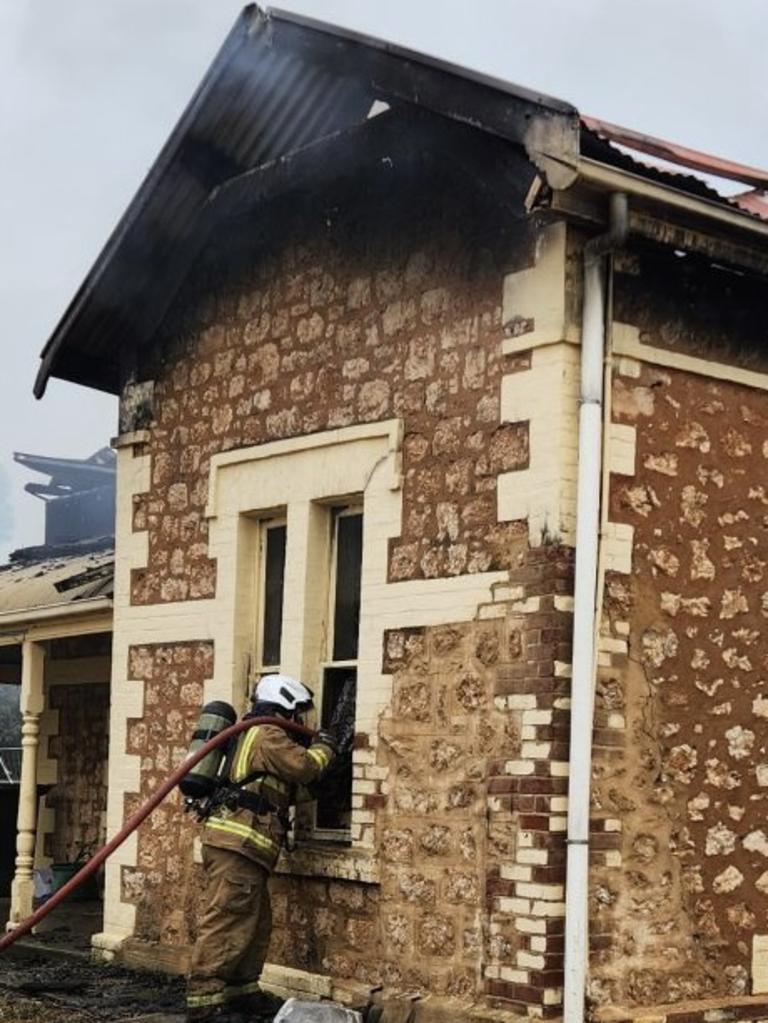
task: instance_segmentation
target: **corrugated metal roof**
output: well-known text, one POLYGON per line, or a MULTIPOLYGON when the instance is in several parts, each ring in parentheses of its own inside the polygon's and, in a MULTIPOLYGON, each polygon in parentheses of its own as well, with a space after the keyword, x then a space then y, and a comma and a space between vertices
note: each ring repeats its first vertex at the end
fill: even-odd
POLYGON ((0 613, 26 610, 57 605, 66 605, 80 600, 101 596, 111 597, 113 590, 114 562, 114 551, 111 546, 106 549, 84 553, 67 553, 58 555, 50 549, 40 549, 41 553, 36 560, 21 560, 0 567, 0 613))
POLYGON ((221 182, 303 141, 338 129, 361 118, 370 107, 371 97, 359 89, 349 91, 331 66, 311 65, 302 54, 275 47, 273 23, 255 7, 243 12, 148 175, 45 348, 35 393, 41 395, 49 372, 115 392, 118 387, 119 362, 116 356, 124 342, 140 341, 153 331, 167 307, 162 299, 174 285, 175 257, 189 246, 195 218, 212 190, 221 182))
POLYGON ((595 118, 581 115, 581 123, 586 132, 610 146, 613 157, 606 157, 616 164, 630 168, 655 180, 667 182, 677 188, 681 188, 725 205, 734 206, 762 220, 768 220, 768 204, 765 197, 768 186, 768 171, 745 165, 642 133, 595 118), (701 178, 677 168, 698 171, 707 176, 740 182, 755 186, 754 190, 739 196, 725 196, 701 178), (674 168, 655 166, 634 156, 637 151, 675 166, 674 168), (616 146, 632 150, 630 155, 616 146))
POLYGON ((119 390, 121 348, 145 344, 153 335, 200 245, 200 215, 209 196, 224 182, 325 137, 363 122, 375 99, 426 107, 453 119, 540 150, 540 164, 549 161, 553 174, 575 173, 578 150, 578 114, 569 104, 388 44, 310 20, 249 6, 244 10, 138 192, 43 351, 34 393, 40 398, 50 374, 115 393, 119 390))
POLYGON ((363 125, 375 100, 383 100, 396 110, 421 108, 512 142, 524 152, 552 188, 564 188, 576 178, 579 153, 767 220, 764 192, 729 200, 693 174, 655 167, 617 150, 619 144, 710 174, 731 177, 763 190, 768 186, 768 173, 715 157, 592 118, 581 118, 568 103, 378 40, 284 12, 261 10, 252 4, 243 11, 141 187, 45 347, 35 387, 37 398, 43 395, 50 374, 115 393, 120 389, 122 353, 149 343, 215 219, 208 216, 213 200, 220 201, 228 182, 241 181, 240 191, 254 184, 242 181, 244 175, 278 163, 283 157, 363 125))

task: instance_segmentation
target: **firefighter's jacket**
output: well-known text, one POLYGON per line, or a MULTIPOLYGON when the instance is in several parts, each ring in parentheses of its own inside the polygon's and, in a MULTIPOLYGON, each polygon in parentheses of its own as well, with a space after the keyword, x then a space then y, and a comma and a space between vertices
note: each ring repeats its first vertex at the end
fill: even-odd
POLYGON ((261 798, 273 808, 261 814, 245 808, 217 810, 206 822, 203 841, 211 846, 233 850, 255 861, 270 871, 274 868, 285 837, 287 811, 297 800, 297 789, 318 779, 327 769, 335 755, 329 746, 315 742, 307 750, 291 738, 285 730, 275 725, 257 725, 240 734, 231 764, 230 781, 237 782, 256 772, 264 772, 243 787, 243 791, 261 798))

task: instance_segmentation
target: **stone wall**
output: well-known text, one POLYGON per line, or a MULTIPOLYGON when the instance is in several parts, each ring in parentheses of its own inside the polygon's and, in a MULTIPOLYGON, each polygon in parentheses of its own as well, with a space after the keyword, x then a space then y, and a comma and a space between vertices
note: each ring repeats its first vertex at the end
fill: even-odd
MULTIPOLYGON (((394 699, 373 746, 358 735, 354 767, 370 780, 365 805, 375 823, 374 859, 379 883, 281 873, 273 879, 274 930, 269 961, 359 986, 423 992, 526 1014, 557 1016, 562 976, 565 793, 567 788, 567 723, 571 620, 572 556, 559 546, 529 553, 520 542, 508 585, 499 586, 473 622, 388 632, 383 653, 385 670, 393 676, 394 699)), ((137 867, 123 869, 123 898, 137 905, 137 936, 179 948, 182 964, 195 934, 202 880, 193 856, 195 825, 183 816, 178 795, 170 797, 139 834, 137 867)), ((126 814, 131 813, 181 757, 202 697, 202 682, 212 671, 210 644, 168 644, 133 649, 129 671, 132 680, 144 682, 145 716, 128 724, 129 752, 142 756, 142 791, 126 801, 126 814)), ((343 872, 346 854, 339 849, 339 866, 343 872)))
POLYGON ((528 423, 500 421, 502 285, 505 268, 531 259, 531 238, 523 227, 488 232, 488 222, 466 200, 455 206, 451 192, 437 205, 422 194, 397 204, 383 201, 378 211, 352 209, 320 223, 316 206, 283 213, 279 238, 257 245, 247 224, 212 248, 177 302, 158 345, 163 361, 155 370, 155 419, 152 426, 152 490, 136 501, 134 528, 149 531, 149 567, 134 573, 132 599, 135 605, 203 598, 215 595, 215 564, 207 556, 205 509, 209 459, 216 452, 353 424, 399 417, 404 421, 402 535, 392 542, 389 570, 391 580, 440 577, 509 567, 510 540, 518 530, 496 518, 497 475, 528 465, 528 423))
MULTIPOLYGON (((203 702, 203 682, 212 672, 213 650, 210 643, 171 643, 132 647, 128 668, 129 684, 144 683, 144 717, 128 722, 126 753, 141 757, 141 788, 125 798, 125 818, 134 813, 184 757, 203 702)), ((193 941, 202 881, 202 871, 194 862, 195 838, 199 831, 194 820, 183 813, 183 798, 176 788, 139 830, 136 867, 123 869, 122 900, 137 906, 137 933, 142 939, 184 946, 193 941)))
POLYGON ((612 476, 610 517, 634 530, 631 576, 608 573, 597 702, 601 722, 614 721, 620 738, 596 752, 595 811, 624 820, 617 854, 594 875, 591 902, 594 935, 592 995, 599 1005, 649 1006, 701 998, 729 999, 763 989, 752 968, 753 941, 768 930, 764 906, 768 885, 768 839, 762 810, 768 789, 768 751, 763 724, 768 712, 765 672, 768 665, 761 640, 768 611, 765 540, 768 517, 768 490, 763 482, 768 454, 768 422, 764 392, 707 377, 630 362, 613 379, 613 420, 635 429, 635 474, 612 476))
POLYGON ((107 789, 106 775, 109 733, 109 685, 100 683, 89 683, 80 685, 57 684, 50 687, 49 700, 50 708, 58 713, 58 734, 49 739, 48 757, 56 761, 56 786, 46 795, 46 805, 55 811, 55 830, 45 836, 45 854, 57 862, 73 862, 78 856, 88 852, 93 853, 105 840, 104 816, 106 811, 107 789))

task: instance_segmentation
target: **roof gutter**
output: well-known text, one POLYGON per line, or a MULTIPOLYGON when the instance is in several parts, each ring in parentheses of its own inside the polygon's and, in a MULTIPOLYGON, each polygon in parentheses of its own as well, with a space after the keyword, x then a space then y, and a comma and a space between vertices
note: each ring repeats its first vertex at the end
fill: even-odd
POLYGON ((62 618, 68 619, 76 617, 82 617, 101 612, 111 613, 113 609, 113 602, 109 597, 99 596, 64 603, 44 605, 30 608, 0 612, 0 630, 62 618))
POLYGON ((589 158, 581 157, 579 161, 577 182, 610 193, 622 191, 632 198, 642 200, 649 204, 658 204, 695 217, 707 220, 730 231, 739 231, 760 239, 764 243, 768 238, 768 223, 755 217, 698 196, 644 178, 631 172, 610 166, 589 158))

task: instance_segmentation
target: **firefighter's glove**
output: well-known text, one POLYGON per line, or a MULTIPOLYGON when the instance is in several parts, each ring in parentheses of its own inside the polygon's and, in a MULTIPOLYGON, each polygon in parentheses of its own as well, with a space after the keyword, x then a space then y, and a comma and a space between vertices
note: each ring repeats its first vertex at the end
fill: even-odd
POLYGON ((339 748, 339 753, 348 753, 352 748, 354 743, 355 725, 355 704, 356 684, 354 678, 349 678, 344 685, 339 698, 336 703, 328 728, 336 737, 339 748))
POLYGON ((316 736, 316 741, 329 747, 337 756, 341 748, 340 747, 339 739, 335 731, 330 728, 320 729, 316 736))

